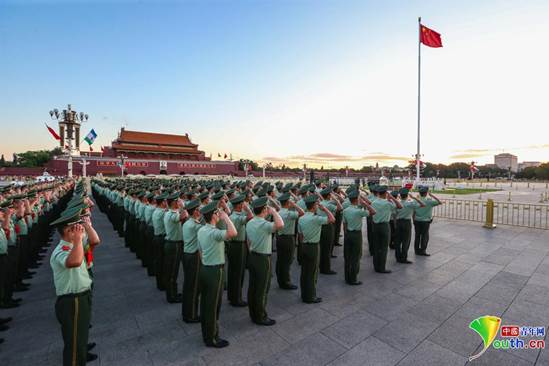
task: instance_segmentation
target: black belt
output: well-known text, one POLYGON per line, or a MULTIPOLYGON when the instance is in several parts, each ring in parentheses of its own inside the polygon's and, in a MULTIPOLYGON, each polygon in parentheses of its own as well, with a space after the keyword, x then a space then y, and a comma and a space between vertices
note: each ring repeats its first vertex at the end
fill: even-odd
POLYGON ((293 237, 296 235, 294 234, 277 234, 277 236, 281 237, 285 237, 285 236, 289 237, 293 237))
POLYGON ((61 295, 56 298, 59 300, 63 298, 74 298, 84 296, 89 294, 90 292, 90 290, 87 290, 82 292, 73 294, 73 293, 61 295))
POLYGON ((303 244, 319 244, 319 242, 303 242, 303 244))
POLYGON ((220 268, 224 267, 224 264, 211 265, 201 264, 205 267, 220 268))
POLYGON ((410 221, 411 219, 412 218, 405 219, 407 218, 400 218, 396 220, 399 221, 410 221))
POLYGON ((260 252, 251 251, 251 254, 262 256, 270 257, 271 255, 272 254, 258 253, 260 252))
POLYGON ((361 230, 345 230, 348 232, 354 233, 355 232, 361 232, 361 230))
POLYGON ((385 225, 390 223, 388 222, 383 222, 375 223, 374 221, 374 225, 385 225))

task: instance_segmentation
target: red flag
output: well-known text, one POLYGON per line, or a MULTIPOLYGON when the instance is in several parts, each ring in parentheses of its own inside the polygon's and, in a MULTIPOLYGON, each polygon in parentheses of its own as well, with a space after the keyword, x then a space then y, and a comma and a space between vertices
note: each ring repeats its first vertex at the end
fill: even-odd
POLYGON ((424 45, 435 48, 443 47, 442 44, 441 36, 439 33, 420 24, 420 40, 424 45))
POLYGON ((61 140, 60 136, 54 131, 56 130, 54 130, 46 124, 45 124, 48 130, 53 137, 57 140, 61 140))

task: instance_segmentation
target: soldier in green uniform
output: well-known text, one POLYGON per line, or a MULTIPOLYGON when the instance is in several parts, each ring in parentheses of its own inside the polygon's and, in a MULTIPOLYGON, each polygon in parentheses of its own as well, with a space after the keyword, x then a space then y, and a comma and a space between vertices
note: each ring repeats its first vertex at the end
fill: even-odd
POLYGON ((377 213, 373 216, 373 227, 374 245, 373 262, 375 271, 379 273, 391 273, 391 271, 386 269, 386 263, 388 247, 390 239, 390 228, 389 223, 394 205, 398 209, 402 208, 399 202, 390 195, 387 194, 387 186, 378 186, 376 191, 379 196, 372 202, 372 206, 377 213))
MULTIPOLYGON (((319 245, 320 251, 320 260, 319 269, 321 274, 334 275, 338 272, 331 270, 331 257, 334 240, 335 226, 334 228, 335 221, 333 222, 328 222, 322 226, 320 241, 319 245)), ((335 218, 337 212, 342 208, 338 200, 332 199, 332 189, 328 187, 320 190, 318 193, 322 198, 321 205, 329 210, 335 218)), ((316 213, 321 216, 326 216, 325 211, 321 209, 316 213)))
POLYGON ((412 264, 412 262, 408 260, 408 251, 411 241, 411 219, 415 209, 420 207, 424 207, 424 204, 415 197, 409 194, 409 190, 403 187, 400 191, 400 201, 402 208, 397 211, 396 220, 395 256, 398 263, 412 264))
POLYGON ((316 284, 318 275, 319 261, 319 243, 322 229, 322 225, 335 222, 335 218, 331 212, 325 207, 318 203, 316 195, 311 195, 306 197, 304 201, 308 211, 298 220, 298 226, 301 239, 302 251, 300 284, 302 301, 306 303, 320 303, 322 299, 316 296, 316 284), (316 214, 319 208, 325 212, 327 216, 320 216, 316 214))
POLYGON ((245 195, 238 195, 229 202, 233 208, 230 218, 238 232, 236 236, 226 243, 228 268, 227 283, 227 295, 229 303, 233 306, 240 307, 248 306, 242 297, 242 291, 247 253, 246 234, 246 223, 253 218, 253 214, 245 201, 245 195))
POLYGON ((164 244, 164 242, 166 233, 163 220, 167 209, 167 204, 166 200, 169 194, 165 193, 155 196, 156 203, 156 207, 152 215, 152 222, 154 233, 152 246, 153 248, 153 261, 154 273, 156 277, 156 285, 159 290, 164 291, 166 287, 163 281, 164 244))
POLYGON ((253 211, 255 216, 246 225, 246 233, 250 247, 250 255, 248 259, 249 278, 248 297, 248 304, 251 320, 256 324, 269 326, 276 324, 275 320, 269 318, 266 311, 266 303, 270 285, 271 273, 272 234, 284 227, 284 223, 275 208, 268 205, 269 198, 265 196, 257 199, 252 202, 253 211), (266 221, 268 215, 272 216, 273 222, 266 221))
MULTIPOLYGON (((340 241, 342 222, 343 218, 342 213, 344 208, 342 207, 341 209, 336 211, 334 227, 335 228, 334 237, 334 243, 332 247, 332 258, 337 257, 333 255, 333 251, 334 247, 341 246, 340 241)), ((333 189, 334 197, 342 203, 344 195, 344 193, 341 189, 338 184, 334 184, 332 188, 333 189)))
POLYGON ((199 284, 200 256, 198 250, 198 243, 197 236, 199 229, 203 226, 201 222, 201 215, 198 207, 200 203, 198 199, 187 201, 186 207, 189 217, 183 225, 183 240, 184 244, 183 253, 183 262, 184 278, 182 296, 182 319, 187 323, 195 323, 201 321, 198 315, 199 293, 199 284))
POLYGON ((181 259, 181 252, 183 248, 183 239, 182 224, 188 216, 187 211, 179 207, 179 192, 174 192, 167 199, 170 210, 164 214, 163 220, 166 233, 164 247, 164 265, 163 272, 164 284, 166 287, 166 298, 169 303, 181 303, 182 299, 182 295, 177 293, 177 279, 179 271, 179 266, 181 259))
POLYGON ((292 200, 289 192, 281 194, 278 199, 282 206, 279 213, 284 223, 284 227, 277 232, 276 243, 277 250, 276 269, 277 280, 280 288, 282 289, 291 290, 297 289, 297 286, 291 283, 290 272, 290 268, 294 258, 296 244, 295 235, 295 229, 298 218, 304 215, 304 211, 292 200))
POLYGON ((91 282, 84 259, 84 253, 82 240, 86 231, 81 224, 80 210, 71 210, 51 224, 57 226, 62 239, 51 254, 50 263, 52 269, 57 298, 55 309, 57 319, 61 326, 64 344, 63 355, 63 366, 83 365, 96 359, 97 355, 88 353, 88 336, 91 311, 91 301, 90 296, 91 282))
MULTIPOLYGON (((10 206, 13 204, 11 200, 1 202, 0 207, 0 225, 1 223, 0 232, 0 308, 4 309, 17 307, 19 301, 15 301, 12 297, 13 290, 11 281, 10 280, 8 250, 10 243, 10 236, 15 234, 10 227, 10 206)), ((8 326, 0 318, 0 330, 7 330, 8 326)))
POLYGON ((200 316, 203 340, 208 347, 222 348, 228 346, 229 342, 219 337, 219 332, 218 319, 221 305, 223 288, 223 276, 225 260, 225 240, 229 240, 237 235, 237 231, 230 219, 224 211, 218 209, 218 204, 213 201, 200 209, 206 223, 198 232, 197 237, 202 266, 200 268, 199 278, 200 296, 200 316), (227 230, 220 230, 215 227, 219 220, 223 220, 227 226, 227 230))
MULTIPOLYGON (((395 205, 391 214, 391 218, 389 222, 391 231, 389 247, 391 249, 395 249, 396 233, 397 232, 396 228, 396 224, 397 210, 395 205)), ((399 195, 399 191, 394 190, 390 192, 390 194, 395 200, 397 200, 399 195)))
POLYGON ((343 210, 343 222, 345 230, 344 237, 344 256, 345 278, 345 282, 350 285, 359 285, 363 282, 358 281, 357 277, 360 270, 360 262, 362 255, 362 232, 363 218, 375 215, 375 210, 370 206, 370 202, 365 198, 361 197, 358 191, 356 190, 350 192, 347 196, 350 202, 349 206, 343 210))
POLYGON ((431 255, 426 252, 429 239, 429 231, 432 220, 432 208, 443 203, 439 199, 429 192, 429 188, 425 186, 419 187, 420 199, 419 199, 424 205, 424 207, 416 208, 414 215, 415 243, 414 243, 415 255, 427 256, 431 255))

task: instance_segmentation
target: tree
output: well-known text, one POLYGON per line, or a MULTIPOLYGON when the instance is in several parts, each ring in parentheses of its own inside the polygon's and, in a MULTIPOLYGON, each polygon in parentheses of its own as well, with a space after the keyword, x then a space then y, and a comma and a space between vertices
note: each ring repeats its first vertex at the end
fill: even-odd
POLYGON ((6 162, 3 153, 0 158, 0 167, 2 167, 6 166, 6 162))
POLYGON ((14 158, 13 165, 21 167, 42 167, 46 164, 55 156, 61 155, 63 153, 60 147, 56 147, 55 149, 51 150, 28 151, 23 153, 14 154, 14 158))

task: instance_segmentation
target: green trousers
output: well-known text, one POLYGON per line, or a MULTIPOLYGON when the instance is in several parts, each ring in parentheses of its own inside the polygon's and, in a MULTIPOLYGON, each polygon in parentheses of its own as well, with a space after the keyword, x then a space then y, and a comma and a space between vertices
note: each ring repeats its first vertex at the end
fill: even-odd
POLYGON ((271 256, 254 252, 250 252, 248 260, 249 277, 248 298, 248 305, 250 316, 252 321, 257 322, 263 321, 267 318, 266 305, 271 279, 271 256))
POLYGON ((414 221, 415 237, 414 248, 416 254, 421 253, 425 253, 426 251, 429 240, 429 232, 431 221, 414 221))
POLYGON ((164 280, 163 282, 166 289, 166 296, 168 301, 174 300, 177 295, 177 280, 179 272, 179 267, 181 259, 181 253, 183 245, 183 241, 172 241, 166 240, 164 244, 164 248, 163 275, 164 280))
POLYGON ((320 241, 320 261, 319 265, 320 269, 320 273, 329 273, 331 270, 331 255, 333 246, 334 238, 334 224, 325 224, 327 225, 322 225, 320 241))
POLYGON ((215 342, 218 337, 219 328, 218 325, 218 321, 222 299, 223 287, 223 277, 224 267, 223 265, 211 266, 202 265, 199 272, 200 310, 202 334, 204 342, 215 342))
POLYGON ((199 288, 200 257, 198 251, 194 253, 183 253, 183 266, 184 276, 182 296, 183 296, 182 307, 182 317, 186 320, 194 320, 198 318, 199 288))
POLYGON ((390 227, 388 222, 384 223, 373 223, 374 247, 373 260, 374 268, 377 272, 384 271, 386 266, 386 262, 388 249, 390 238, 390 227))
POLYGON ((164 247, 164 235, 155 235, 153 239, 153 254, 154 272, 155 272, 157 288, 162 291, 165 290, 165 286, 163 277, 164 247))
POLYGON ((374 225, 373 220, 371 216, 368 216, 366 220, 367 226, 367 235, 368 247, 370 256, 373 256, 374 250, 374 244, 375 240, 374 238, 373 227, 374 225))
POLYGON ((360 262, 362 255, 362 233, 359 229, 359 231, 345 231, 344 244, 344 257, 345 279, 345 283, 353 283, 357 282, 357 277, 360 270, 360 262))
POLYGON ((306 302, 314 300, 316 297, 316 285, 318 276, 319 260, 319 243, 301 243, 302 251, 300 284, 302 300, 306 302))
POLYGON ((77 295, 67 295, 58 297, 55 306, 56 317, 61 326, 63 340, 64 344, 63 353, 63 366, 82 366, 86 365, 88 337, 91 309, 90 291, 77 295))
POLYGON ((242 290, 245 272, 247 246, 244 241, 228 241, 226 244, 228 266, 227 267, 227 296, 230 303, 235 304, 242 302, 242 290))
POLYGON ((403 261, 407 260, 408 251, 411 241, 411 219, 397 219, 396 222, 395 247, 395 254, 397 261, 403 261))
POLYGON ((277 277, 278 285, 283 288, 291 285, 290 270, 291 265, 294 259, 295 247, 295 235, 278 235, 276 241, 277 252, 276 265, 276 273, 277 277))
POLYGON ((342 212, 343 211, 337 211, 335 216, 334 233, 334 244, 332 247, 332 253, 333 251, 333 246, 339 244, 339 240, 341 232, 342 222, 343 217, 342 212))

